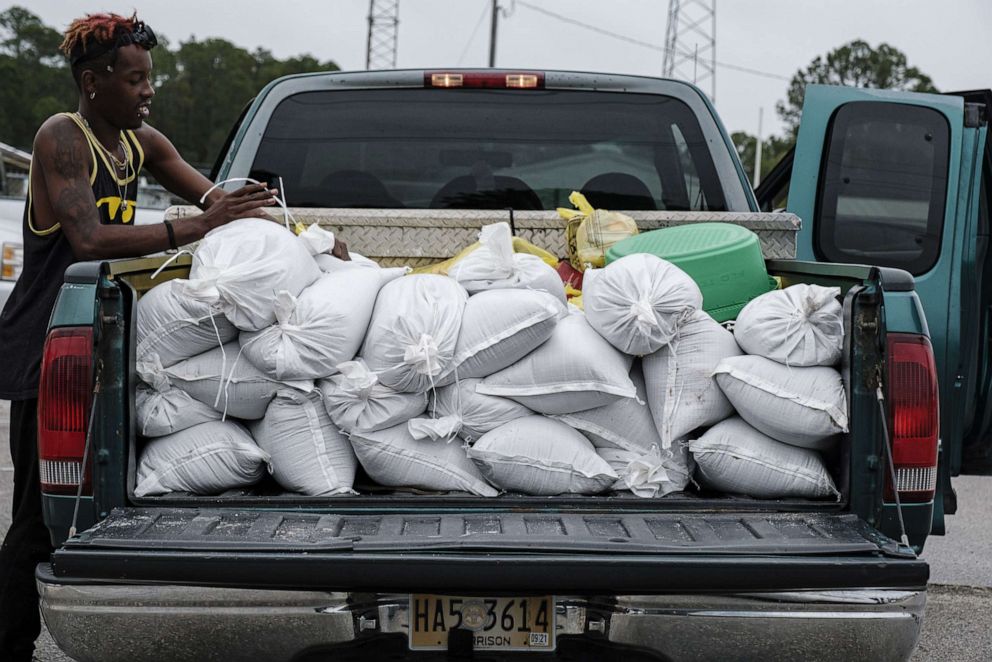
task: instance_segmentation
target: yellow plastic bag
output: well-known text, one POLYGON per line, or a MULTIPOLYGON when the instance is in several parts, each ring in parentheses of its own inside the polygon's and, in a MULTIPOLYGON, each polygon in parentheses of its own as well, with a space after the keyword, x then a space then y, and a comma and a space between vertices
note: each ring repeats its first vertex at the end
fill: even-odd
MULTIPOLYGON (((447 260, 413 269, 412 274, 429 274, 448 275, 449 270, 457 263, 480 246, 480 242, 475 242, 462 250, 455 256, 447 260)), ((535 255, 554 268, 558 266, 559 261, 553 254, 519 237, 512 237, 513 252, 535 255)))
POLYGON ((566 244, 570 263, 577 270, 584 271, 587 266, 600 267, 605 266, 605 257, 607 249, 616 242, 638 234, 639 230, 633 218, 621 213, 593 208, 582 193, 573 190, 568 199, 577 209, 557 208, 558 213, 566 222, 566 244))

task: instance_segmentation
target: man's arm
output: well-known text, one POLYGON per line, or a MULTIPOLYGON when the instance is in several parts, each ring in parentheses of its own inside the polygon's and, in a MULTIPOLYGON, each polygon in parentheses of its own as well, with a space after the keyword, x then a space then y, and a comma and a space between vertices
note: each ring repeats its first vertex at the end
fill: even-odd
POLYGON ((205 210, 224 195, 224 191, 219 189, 212 191, 204 203, 198 202, 205 192, 212 187, 213 183, 183 159, 170 140, 155 128, 146 124, 135 132, 145 153, 145 161, 144 165, 160 184, 172 193, 205 210))
MULTIPOLYGON (((101 225, 89 177, 88 168, 91 160, 89 146, 83 134, 71 120, 58 117, 48 121, 39 131, 34 148, 45 183, 50 204, 77 258, 82 260, 140 256, 170 248, 168 233, 164 224, 142 225, 101 225)), ((234 219, 257 214, 259 208, 273 204, 271 193, 263 186, 251 185, 230 193, 220 193, 208 212, 174 223, 177 244, 189 243, 199 239, 210 230, 234 219)))

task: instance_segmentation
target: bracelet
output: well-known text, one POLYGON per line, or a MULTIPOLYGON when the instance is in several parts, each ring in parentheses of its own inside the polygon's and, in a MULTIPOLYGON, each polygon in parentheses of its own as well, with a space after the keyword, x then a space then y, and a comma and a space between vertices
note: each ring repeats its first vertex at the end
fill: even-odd
POLYGON ((173 253, 178 252, 178 248, 172 223, 168 220, 163 221, 167 231, 170 248, 167 252, 173 253))

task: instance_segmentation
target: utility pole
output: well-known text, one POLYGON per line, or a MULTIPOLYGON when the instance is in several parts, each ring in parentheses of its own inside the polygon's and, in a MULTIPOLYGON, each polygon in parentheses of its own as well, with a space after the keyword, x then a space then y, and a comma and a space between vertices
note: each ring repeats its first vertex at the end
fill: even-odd
POLYGON ((490 38, 489 61, 488 65, 491 69, 495 67, 498 21, 499 10, 498 0, 491 0, 492 7, 491 14, 491 33, 490 38))
POLYGON ((693 81, 705 89, 708 87, 711 101, 715 101, 716 0, 669 0, 669 9, 666 29, 665 46, 662 69, 662 76, 693 81), (692 76, 690 77, 690 63, 692 76))
POLYGON ((366 70, 395 68, 397 60, 398 25, 398 8, 399 0, 369 0, 366 70))
POLYGON ((762 143, 763 143, 762 132, 763 108, 759 107, 758 130, 756 139, 755 158, 753 176, 753 188, 757 188, 760 184, 761 178, 762 143))

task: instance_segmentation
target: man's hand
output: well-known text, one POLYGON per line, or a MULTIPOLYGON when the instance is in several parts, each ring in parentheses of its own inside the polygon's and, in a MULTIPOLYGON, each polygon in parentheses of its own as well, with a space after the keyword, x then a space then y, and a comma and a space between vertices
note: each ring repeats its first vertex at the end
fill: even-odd
POLYGON ((336 237, 335 240, 335 244, 331 251, 331 255, 345 261, 350 261, 351 259, 346 242, 336 237))
POLYGON ((207 232, 239 218, 254 217, 273 220, 271 216, 265 212, 264 208, 277 204, 274 196, 278 193, 276 189, 268 189, 266 184, 262 184, 250 184, 231 192, 225 193, 214 201, 201 217, 206 225, 207 232))

